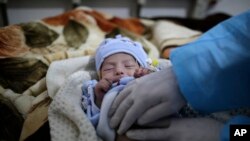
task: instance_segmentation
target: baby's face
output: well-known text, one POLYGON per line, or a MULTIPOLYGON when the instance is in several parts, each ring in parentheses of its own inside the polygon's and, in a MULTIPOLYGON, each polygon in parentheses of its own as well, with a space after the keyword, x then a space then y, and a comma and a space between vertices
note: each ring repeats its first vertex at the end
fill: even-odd
POLYGON ((135 70, 139 68, 139 65, 133 57, 133 56, 130 55, 125 53, 117 53, 105 58, 105 59, 101 67, 100 74, 101 72, 101 77, 104 78, 112 79, 113 78, 116 76, 121 76, 119 77, 128 76, 133 76, 135 71, 135 70))

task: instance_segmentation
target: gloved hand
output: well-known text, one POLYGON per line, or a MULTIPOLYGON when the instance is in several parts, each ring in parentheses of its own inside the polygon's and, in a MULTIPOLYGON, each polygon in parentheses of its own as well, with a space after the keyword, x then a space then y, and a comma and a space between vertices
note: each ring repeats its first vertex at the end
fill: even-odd
POLYGON ((171 67, 170 67, 163 70, 149 74, 140 78, 136 79, 128 84, 120 93, 116 98, 113 103, 111 107, 109 112, 109 116, 111 116, 110 125, 112 128, 116 128, 120 124, 118 131, 118 134, 123 134, 133 124, 137 121, 137 124, 142 125, 159 119, 177 112, 182 107, 187 103, 184 98, 180 93, 176 79, 171 67))
POLYGON ((150 125, 162 125, 159 127, 140 129, 130 130, 126 133, 127 137, 132 139, 145 141, 148 140, 155 140, 182 141, 213 141, 219 141, 220 139, 220 130, 222 129, 223 125, 222 123, 216 120, 209 118, 169 118, 166 127, 162 127, 166 121, 161 121, 157 123, 153 123, 150 125), (163 122, 163 124, 159 123, 163 122))

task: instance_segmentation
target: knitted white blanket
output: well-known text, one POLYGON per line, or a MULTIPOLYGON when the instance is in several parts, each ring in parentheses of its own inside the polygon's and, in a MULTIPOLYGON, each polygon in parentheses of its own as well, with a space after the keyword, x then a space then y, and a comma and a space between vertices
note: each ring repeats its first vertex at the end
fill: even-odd
POLYGON ((81 96, 82 92, 81 90, 82 82, 86 80, 90 80, 91 78, 90 71, 84 70, 89 62, 90 57, 80 57, 82 58, 77 58, 60 61, 53 63, 50 67, 47 75, 49 79, 47 80, 48 92, 50 96, 53 100, 49 107, 48 116, 50 128, 51 140, 54 141, 97 141, 102 140, 96 135, 96 131, 87 117, 81 107, 81 96))

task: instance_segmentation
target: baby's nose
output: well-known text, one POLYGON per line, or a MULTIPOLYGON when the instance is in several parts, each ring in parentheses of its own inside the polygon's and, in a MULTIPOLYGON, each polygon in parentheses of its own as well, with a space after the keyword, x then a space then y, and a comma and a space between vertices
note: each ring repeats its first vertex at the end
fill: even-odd
POLYGON ((123 75, 124 73, 124 72, 122 68, 117 68, 116 71, 116 75, 123 75))

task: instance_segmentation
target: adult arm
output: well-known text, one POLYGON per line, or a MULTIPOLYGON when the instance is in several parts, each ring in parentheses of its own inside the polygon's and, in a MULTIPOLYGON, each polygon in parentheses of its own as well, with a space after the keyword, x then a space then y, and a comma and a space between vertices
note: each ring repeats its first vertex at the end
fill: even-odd
POLYGON ((242 107, 250 107, 250 72, 250 25, 250 11, 247 12, 229 19, 225 21, 203 34, 203 36, 196 41, 180 48, 178 48, 172 51, 170 58, 172 62, 175 75, 176 75, 179 86, 183 95, 191 106, 196 110, 203 113, 210 113, 218 111, 232 109, 242 107))
MULTIPOLYGON (((183 95, 190 105, 196 110, 202 113, 210 113, 218 111, 241 108, 249 108, 250 106, 250 64, 250 46, 249 48, 250 40, 250 10, 240 15, 229 19, 210 30, 201 37, 201 38, 194 42, 180 48, 172 51, 170 58, 172 62, 174 71, 180 88, 183 95)), ((245 116, 237 116, 228 121, 225 125, 221 133, 221 141, 229 140, 229 126, 232 124, 250 124, 250 118, 245 116)))

